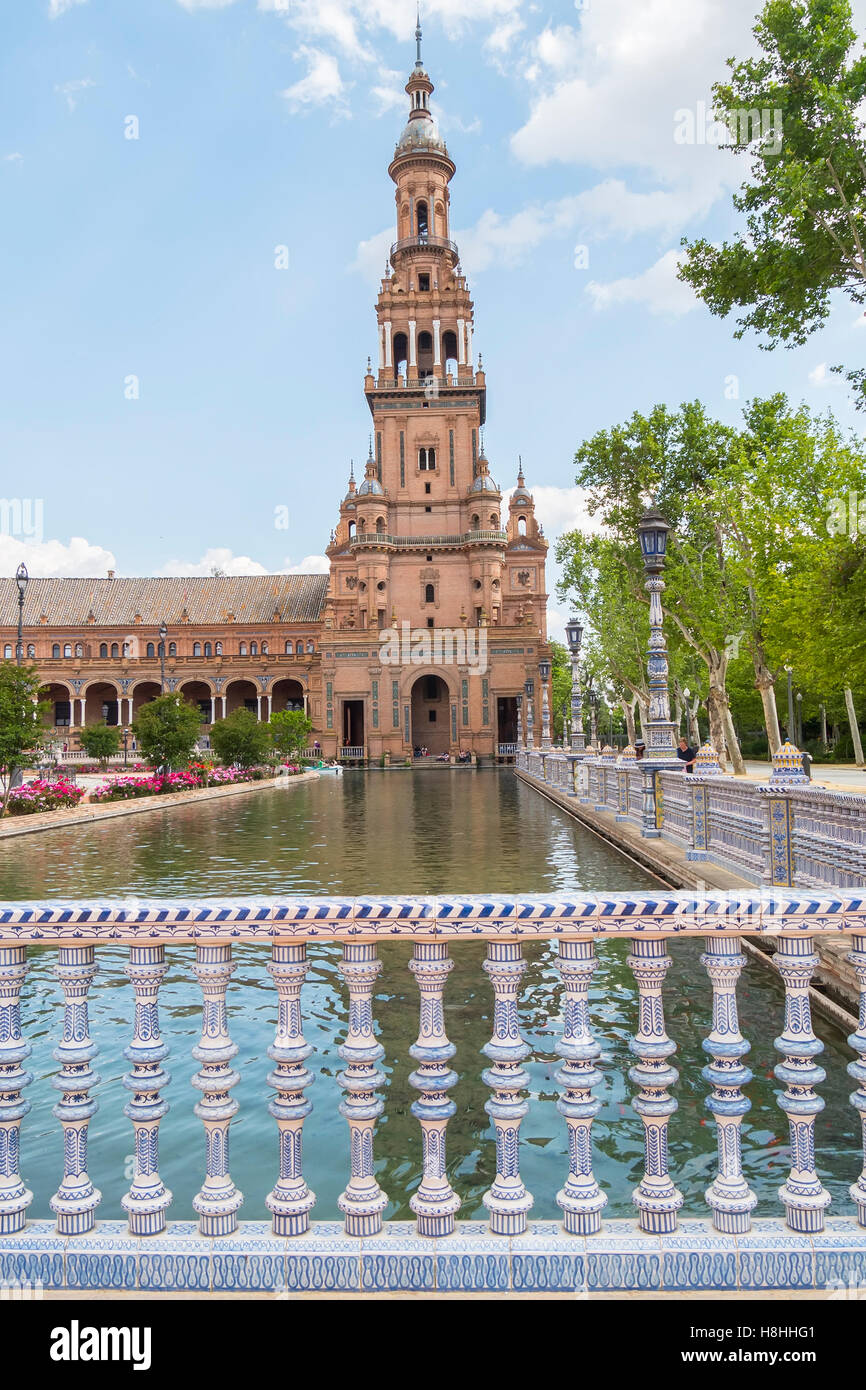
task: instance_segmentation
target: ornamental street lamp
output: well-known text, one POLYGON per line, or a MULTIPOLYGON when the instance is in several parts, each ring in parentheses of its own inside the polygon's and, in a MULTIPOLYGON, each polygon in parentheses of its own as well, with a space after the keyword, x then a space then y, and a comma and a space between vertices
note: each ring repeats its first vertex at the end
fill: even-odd
POLYGON ((584 628, 576 618, 572 618, 565 626, 566 637, 570 653, 572 670, 571 707, 571 750, 573 754, 583 754, 585 750, 585 737, 583 729, 579 669, 579 658, 584 628))
POLYGON ((792 675, 793 668, 789 665, 785 667, 787 675, 788 720, 787 739, 793 742, 796 738, 796 734, 794 720, 794 709, 792 675))
POLYGON ((128 748, 129 728, 124 727, 123 732, 123 743, 124 767, 127 767, 128 757, 128 748))
POLYGON ((167 625, 163 619, 158 630, 160 639, 159 646, 159 650, 161 674, 161 694, 165 694, 165 640, 167 636, 167 625))
POLYGON ((667 649, 664 636, 661 597, 665 587, 662 577, 665 561, 668 535, 671 527, 658 510, 653 508, 646 511, 639 522, 638 530, 646 577, 644 586, 650 597, 650 635, 648 647, 649 707, 649 733, 645 758, 656 762, 676 757, 676 731, 670 716, 667 649))
POLYGON ((550 709, 548 685, 552 667, 549 659, 544 658, 539 661, 538 670, 542 688, 542 738, 541 745, 543 751, 551 749, 550 724, 550 709))
POLYGON ((534 746, 534 718, 533 707, 534 681, 531 677, 526 679, 524 687, 526 702, 526 746, 529 751, 533 750, 534 746))
POLYGON ((591 744, 597 754, 599 750, 598 745, 597 718, 600 700, 597 691, 590 689, 587 698, 588 703, 590 707, 590 721, 591 725, 590 734, 591 744))
POLYGON ((525 748, 524 722, 523 719, 523 694, 517 694, 516 699, 518 726, 518 747, 521 749, 525 748))
POLYGON ((797 730, 797 747, 802 747, 803 737, 802 710, 802 703, 803 697, 802 692, 797 692, 796 698, 797 704, 796 706, 797 714, 796 726, 797 730))
POLYGON ((21 666, 23 662, 23 614, 26 590, 29 582, 29 575, 26 565, 22 562, 17 569, 15 577, 18 590, 18 620, 16 654, 16 665, 21 666))

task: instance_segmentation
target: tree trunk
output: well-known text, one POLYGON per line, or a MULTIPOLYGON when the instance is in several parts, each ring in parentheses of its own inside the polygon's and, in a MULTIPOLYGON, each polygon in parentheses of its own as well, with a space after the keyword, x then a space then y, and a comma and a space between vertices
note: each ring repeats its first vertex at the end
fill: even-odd
POLYGON ((768 737, 770 756, 779 751, 782 742, 775 695, 774 683, 770 672, 755 659, 755 683, 760 695, 763 708, 765 727, 768 737))
POLYGON ((721 758, 725 758, 725 741, 724 720, 722 711, 725 695, 724 688, 719 689, 715 682, 714 673, 710 669, 710 681, 707 699, 707 705, 709 724, 709 740, 714 750, 721 758))
POLYGON ((697 716, 700 705, 700 697, 695 697, 693 703, 687 707, 687 719, 689 731, 689 740, 691 745, 697 748, 701 747, 701 738, 699 725, 697 716))
POLYGON ((854 745, 855 761, 858 767, 864 766, 863 748, 851 688, 846 686, 844 690, 847 711, 854 745))
POLYGON ((736 776, 746 776, 746 769, 734 727, 729 705, 725 697, 722 713, 726 743, 736 776))
POLYGON ((636 738, 634 710, 637 701, 630 703, 623 698, 620 703, 624 715, 626 726, 628 743, 633 746, 636 738))
POLYGON ((649 708, 648 701, 638 696, 637 701, 640 719, 640 728, 641 736, 645 739, 649 716, 649 708))

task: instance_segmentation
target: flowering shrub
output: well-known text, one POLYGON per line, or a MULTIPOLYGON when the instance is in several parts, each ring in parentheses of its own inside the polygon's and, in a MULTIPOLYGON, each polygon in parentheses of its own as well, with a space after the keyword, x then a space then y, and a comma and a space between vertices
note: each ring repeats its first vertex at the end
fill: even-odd
POLYGON ((287 762, 284 766, 288 775, 300 775, 304 770, 300 765, 287 762))
POLYGON ((101 803, 197 789, 208 786, 220 786, 259 780, 272 775, 271 770, 262 768, 239 769, 227 768, 214 768, 207 764, 191 764, 186 770, 174 772, 166 775, 154 774, 144 777, 119 776, 113 778, 96 789, 91 796, 91 801, 101 803))
POLYGON ((52 783, 41 779, 37 779, 10 791, 7 806, 8 814, 14 816, 31 814, 58 809, 62 807, 75 807, 85 793, 83 789, 75 786, 62 779, 52 783))

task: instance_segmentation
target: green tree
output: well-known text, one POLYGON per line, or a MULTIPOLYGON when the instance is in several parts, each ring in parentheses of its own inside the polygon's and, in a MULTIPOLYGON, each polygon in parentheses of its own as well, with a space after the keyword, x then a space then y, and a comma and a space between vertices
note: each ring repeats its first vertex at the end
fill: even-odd
MULTIPOLYGON (((801 345, 828 317, 833 291, 841 291, 859 305, 866 299, 866 223, 866 144, 859 109, 866 95, 866 59, 853 26, 849 0, 767 0, 754 29, 761 52, 756 58, 729 61, 730 79, 713 87, 715 114, 729 128, 728 150, 753 154, 751 177, 733 197, 735 208, 745 216, 746 234, 717 248, 703 238, 690 244, 681 274, 716 315, 727 315, 735 307, 742 310, 736 337, 753 328, 768 337, 767 347, 801 345), (762 139, 756 134, 754 118, 764 111, 762 139)), ((866 407, 866 371, 858 369, 848 373, 862 408, 866 407)))
POLYGON ((143 755, 157 767, 169 770, 182 766, 188 762, 201 731, 200 713, 196 707, 186 702, 178 694, 168 693, 157 697, 142 706, 132 727, 143 755))
POLYGON ((2 792, 2 808, 5 815, 9 793, 15 781, 16 776, 39 751, 44 736, 43 719, 49 708, 48 702, 38 702, 41 684, 35 667, 19 666, 4 661, 0 666, 0 788, 2 792))
POLYGON ((302 710, 286 710, 272 713, 269 723, 274 750, 284 759, 300 755, 307 747, 309 735, 312 730, 312 722, 302 710))
POLYGON ((221 762, 225 765, 237 765, 243 769, 266 761, 272 750, 271 731, 269 725, 260 722, 253 711, 241 707, 213 726, 211 733, 211 743, 221 762))
POLYGON ((551 640, 549 644, 551 651, 551 682, 552 728, 554 743, 562 743, 564 735, 564 718, 566 711, 570 712, 571 678, 571 664, 569 652, 564 644, 551 640))
POLYGON ((102 721, 94 725, 88 726, 81 730, 80 737, 80 742, 83 749, 88 756, 97 759, 101 767, 105 767, 111 757, 117 753, 120 745, 120 729, 114 726, 110 726, 102 721))

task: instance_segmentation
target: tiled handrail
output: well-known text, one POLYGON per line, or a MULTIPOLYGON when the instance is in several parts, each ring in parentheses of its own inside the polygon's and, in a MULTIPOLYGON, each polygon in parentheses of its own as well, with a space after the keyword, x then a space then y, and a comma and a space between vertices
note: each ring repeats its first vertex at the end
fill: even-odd
MULTIPOLYGON (((817 1280, 832 1256, 866 1268, 866 1178, 852 1172, 853 1213, 822 1238, 828 1196, 815 1169, 814 1134, 824 1073, 815 1061, 823 1046, 812 1031, 809 992, 816 934, 847 933, 866 1008, 866 894, 833 897, 778 890, 743 894, 632 893, 405 897, 85 901, 0 904, 0 1269, 5 1280, 39 1280, 48 1287, 165 1288, 366 1288, 639 1287, 788 1286, 817 1280), (786 1218, 749 1233, 755 1201, 741 1167, 740 1121, 750 1105, 742 1089, 751 1078, 737 1016, 736 985, 746 961, 739 938, 744 933, 773 935, 786 999, 777 1070, 795 1158, 780 1195, 786 1218), (638 1222, 602 1223, 607 1197, 592 1173, 592 1132, 603 1047, 593 1034, 590 999, 597 941, 627 938, 638 995, 631 1076, 645 1130, 645 1172, 633 1194, 638 1222), (706 1042, 708 1106, 718 1129, 719 1170, 706 1195, 713 1226, 691 1220, 684 1236, 675 1235, 682 1199, 668 1166, 667 1132, 678 1078, 662 1010, 670 939, 702 935, 714 1020, 706 1042), (496 1174, 484 1198, 490 1221, 454 1224, 461 1200, 445 1165, 445 1127, 457 1108, 447 1092, 459 1084, 445 1027, 450 940, 483 939, 494 1008, 485 1079, 496 1143, 496 1174), (243 1198, 230 1176, 229 1141, 236 1103, 229 986, 234 942, 268 943, 277 1023, 273 1045, 274 1187, 265 1201, 272 1223, 237 1221, 243 1198), (564 996, 558 1108, 569 1135, 569 1170, 557 1198, 563 1224, 529 1222, 533 1201, 520 1176, 520 1127, 529 1106, 518 1005, 523 972, 522 941, 553 940, 564 996), (411 940, 410 970, 419 986, 420 1022, 412 1077, 423 1150, 423 1179, 410 1200, 416 1227, 381 1220, 389 1198, 377 1184, 374 1160, 375 1125, 384 1108, 374 1014, 379 972, 378 941, 411 940), (339 1202, 344 1223, 309 1223, 316 1200, 302 1170, 301 1135, 311 1110, 301 994, 312 947, 342 942, 340 973, 348 992, 348 1027, 340 1051, 352 1164, 339 1202), (87 1172, 88 1126, 97 1106, 88 1007, 100 945, 128 945, 132 1011, 126 1114, 134 1129, 135 1171, 121 1205, 128 1220, 95 1221, 102 1200, 87 1172), (199 1228, 166 1220, 172 1199, 159 1175, 159 1128, 169 1081, 157 1006, 168 946, 196 948, 190 967, 202 990, 202 1034, 194 1050, 206 1153, 204 1182, 193 1201, 199 1228), (29 1047, 19 1005, 29 946, 57 948, 56 974, 65 998, 63 1038, 55 1052, 64 1174, 51 1202, 56 1221, 26 1221, 31 1196, 18 1169, 29 1047)), ((853 1035, 856 1110, 866 1115, 866 1029, 853 1035)))

